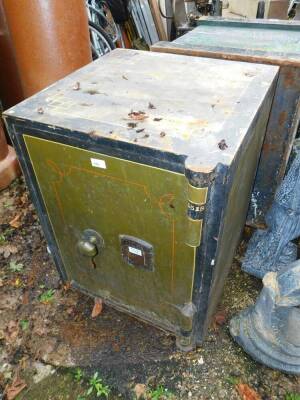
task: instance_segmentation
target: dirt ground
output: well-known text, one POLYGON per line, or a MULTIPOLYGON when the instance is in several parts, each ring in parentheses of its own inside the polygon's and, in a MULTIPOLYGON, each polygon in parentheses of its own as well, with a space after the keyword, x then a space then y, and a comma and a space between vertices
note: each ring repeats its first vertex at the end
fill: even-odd
POLYGON ((188 354, 178 353, 172 336, 154 328, 104 305, 102 313, 95 318, 91 316, 94 303, 92 299, 63 285, 59 279, 47 248, 39 222, 22 180, 18 180, 0 194, 0 398, 31 400, 80 400, 96 398, 96 390, 90 378, 97 372, 95 380, 109 391, 109 399, 134 399, 143 394, 145 398, 157 400, 166 398, 181 399, 243 399, 247 400, 270 399, 300 400, 300 378, 283 374, 255 363, 232 341, 227 326, 231 316, 254 302, 261 287, 261 282, 241 272, 238 257, 234 261, 231 274, 227 280, 224 296, 207 338, 202 347, 188 354), (247 385, 254 391, 241 394, 241 383, 247 385))

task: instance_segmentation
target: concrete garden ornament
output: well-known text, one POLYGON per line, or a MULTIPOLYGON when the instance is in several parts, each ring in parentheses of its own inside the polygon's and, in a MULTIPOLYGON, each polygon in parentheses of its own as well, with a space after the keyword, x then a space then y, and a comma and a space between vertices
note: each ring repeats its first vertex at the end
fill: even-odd
POLYGON ((263 279, 264 287, 255 305, 245 310, 231 320, 230 327, 231 334, 240 346, 242 346, 247 353, 256 360, 272 368, 278 369, 288 373, 300 375, 300 266, 300 259, 278 272, 273 272, 267 273, 263 279))
POLYGON ((297 259, 297 246, 291 241, 300 236, 300 150, 297 150, 296 156, 291 165, 290 169, 277 191, 274 202, 266 216, 267 230, 257 230, 254 234, 249 242, 246 255, 241 268, 246 272, 259 278, 263 278, 266 273, 272 271, 278 271, 297 259))

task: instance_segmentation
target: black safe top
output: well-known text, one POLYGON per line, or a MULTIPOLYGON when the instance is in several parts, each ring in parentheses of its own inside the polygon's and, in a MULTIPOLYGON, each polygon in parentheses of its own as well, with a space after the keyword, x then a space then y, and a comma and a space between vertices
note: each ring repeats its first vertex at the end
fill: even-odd
POLYGON ((70 131, 66 133, 71 137, 76 136, 76 132, 82 132, 88 135, 108 138, 114 141, 124 141, 134 145, 152 148, 189 157, 199 166, 214 166, 219 162, 229 165, 237 152, 264 100, 277 76, 278 67, 177 55, 118 49, 75 72, 5 112, 4 116, 28 120, 54 127, 60 127, 70 131))

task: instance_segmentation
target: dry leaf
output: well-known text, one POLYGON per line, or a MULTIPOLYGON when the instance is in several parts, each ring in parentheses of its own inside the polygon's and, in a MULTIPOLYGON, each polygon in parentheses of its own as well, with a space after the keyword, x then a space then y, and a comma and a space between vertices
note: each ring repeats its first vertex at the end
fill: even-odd
POLYGON ((0 246, 0 254, 3 254, 4 258, 8 258, 11 254, 16 254, 18 252, 18 248, 17 247, 13 245, 7 244, 8 245, 4 245, 0 246))
POLYGON ((131 111, 128 115, 131 119, 139 121, 142 121, 149 117, 144 113, 146 112, 140 111, 131 111))
POLYGON ((22 298, 22 304, 25 305, 29 304, 29 292, 28 290, 24 292, 22 298))
POLYGON ((151 109, 156 109, 156 107, 150 102, 149 101, 148 108, 151 109))
POLYGON ((94 318, 101 314, 103 307, 103 302, 101 298, 95 298, 95 301, 91 316, 93 318, 94 318))
POLYGON ((225 150, 229 147, 228 146, 226 142, 225 139, 222 139, 218 144, 219 149, 221 150, 225 150))
POLYGON ((21 213, 19 214, 17 214, 9 223, 10 226, 16 229, 17 229, 21 226, 21 222, 20 219, 22 215, 21 213))
POLYGON ((17 287, 21 287, 23 286, 23 282, 20 278, 16 278, 14 282, 13 283, 14 286, 17 287))
POLYGON ((34 334, 38 335, 38 336, 42 337, 48 334, 48 329, 44 326, 35 326, 34 329, 34 334))
POLYGON ((17 321, 12 320, 8 323, 6 331, 7 334, 6 337, 9 342, 13 342, 17 337, 19 333, 19 326, 17 322, 17 321))
POLYGON ((71 289, 71 282, 67 281, 66 281, 63 286, 64 291, 67 291, 71 289))
POLYGON ((212 325, 214 330, 218 330, 218 326, 219 327, 223 325, 227 322, 227 314, 225 310, 221 310, 217 312, 213 317, 212 325))
POLYGON ((261 398, 259 394, 253 389, 246 384, 239 383, 241 384, 237 384, 235 387, 240 396, 242 400, 261 400, 261 398))
POLYGON ((21 203, 24 204, 28 202, 28 195, 25 191, 20 198, 21 203))
POLYGON ((5 391, 7 400, 14 400, 18 395, 21 391, 27 387, 27 385, 24 381, 17 377, 16 377, 11 384, 12 385, 7 386, 6 390, 5 391))
POLYGON ((69 307, 69 309, 68 307, 66 311, 67 313, 69 315, 73 314, 74 310, 74 308, 73 307, 69 307))
POLYGON ((134 392, 136 396, 137 399, 139 399, 143 397, 146 393, 146 385, 144 384, 136 384, 134 388, 134 392))
POLYGON ((1 341, 5 339, 5 335, 3 330, 0 330, 0 341, 1 341))

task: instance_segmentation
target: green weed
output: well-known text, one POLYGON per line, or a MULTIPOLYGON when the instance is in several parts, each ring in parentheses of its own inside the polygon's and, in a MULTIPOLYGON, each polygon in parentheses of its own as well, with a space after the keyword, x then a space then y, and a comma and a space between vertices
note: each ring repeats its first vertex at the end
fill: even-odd
POLYGON ((83 371, 79 368, 75 368, 77 369, 74 372, 74 379, 77 383, 78 382, 82 381, 85 375, 83 371))
POLYGON ((167 389, 162 386, 158 386, 157 388, 149 391, 148 394, 149 395, 151 400, 160 400, 170 398, 174 395, 167 389))
POLYGON ((100 397, 103 396, 106 398, 108 398, 110 391, 109 387, 104 385, 101 378, 98 376, 98 372, 95 372, 93 376, 90 378, 88 383, 89 385, 86 395, 89 396, 93 393, 97 394, 96 395, 96 397, 100 397))
POLYGON ((239 380, 238 378, 233 376, 230 376, 226 378, 226 381, 232 385, 236 385, 239 384, 239 380))
POLYGON ((9 202, 11 203, 4 203, 3 206, 5 208, 9 208, 13 206, 13 203, 9 202))
POLYGON ((13 261, 11 261, 9 265, 10 270, 13 272, 21 272, 23 269, 24 265, 21 263, 17 263, 13 261))
POLYGON ((4 234, 0 234, 0 245, 6 243, 6 238, 4 234))
POLYGON ((43 293, 39 296, 39 301, 43 303, 48 303, 52 301, 53 301, 54 297, 55 291, 54 289, 49 289, 43 293))
POLYGON ((299 394, 293 393, 288 393, 287 395, 286 393, 285 400, 300 400, 300 394, 298 393, 299 394))
POLYGON ((29 325, 29 321, 25 319, 20 321, 20 325, 22 330, 25 331, 28 329, 29 325))

